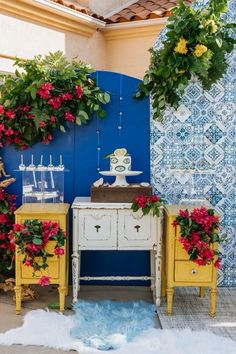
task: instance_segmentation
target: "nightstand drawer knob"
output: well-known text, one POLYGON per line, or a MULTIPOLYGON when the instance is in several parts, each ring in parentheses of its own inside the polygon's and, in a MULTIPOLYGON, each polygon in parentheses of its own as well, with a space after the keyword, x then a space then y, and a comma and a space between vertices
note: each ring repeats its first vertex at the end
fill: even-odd
POLYGON ((196 275, 197 274, 197 270, 196 269, 192 269, 191 272, 192 275, 196 275))
POLYGON ((97 232, 99 232, 99 229, 102 227, 100 225, 96 225, 93 227, 95 227, 97 232))
POLYGON ((133 227, 135 228, 138 233, 141 226, 137 225, 133 227))

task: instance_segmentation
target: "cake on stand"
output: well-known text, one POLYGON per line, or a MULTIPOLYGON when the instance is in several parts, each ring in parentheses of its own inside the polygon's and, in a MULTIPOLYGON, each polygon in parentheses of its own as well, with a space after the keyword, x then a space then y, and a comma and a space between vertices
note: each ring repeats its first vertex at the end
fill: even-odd
POLYGON ((116 177, 115 182, 111 185, 112 187, 119 186, 120 186, 124 187, 129 185, 129 184, 126 180, 126 176, 136 176, 141 174, 143 172, 141 171, 127 171, 123 172, 109 171, 100 171, 99 173, 104 176, 112 176, 116 177))

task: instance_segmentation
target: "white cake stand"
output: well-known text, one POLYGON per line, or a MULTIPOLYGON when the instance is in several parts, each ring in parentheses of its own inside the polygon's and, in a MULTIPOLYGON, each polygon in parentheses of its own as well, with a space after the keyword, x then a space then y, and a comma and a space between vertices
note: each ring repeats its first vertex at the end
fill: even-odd
POLYGON ((115 176, 116 178, 115 182, 111 185, 114 186, 127 186, 129 185, 127 181, 126 180, 126 176, 136 176, 141 174, 142 173, 144 172, 140 171, 130 171, 122 172, 104 171, 100 171, 99 173, 104 176, 115 176))

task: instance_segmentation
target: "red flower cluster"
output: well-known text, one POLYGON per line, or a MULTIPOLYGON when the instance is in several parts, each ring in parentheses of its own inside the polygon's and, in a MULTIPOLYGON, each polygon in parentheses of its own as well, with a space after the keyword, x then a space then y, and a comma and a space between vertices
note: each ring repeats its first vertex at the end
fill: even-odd
POLYGON ((80 125, 85 124, 96 115, 98 117, 102 119, 106 114, 103 106, 111 101, 109 93, 103 91, 97 86, 95 77, 92 75, 93 70, 81 61, 74 60, 68 61, 64 54, 59 51, 55 53, 50 53, 43 58, 39 55, 30 60, 25 61, 18 58, 15 59, 14 65, 22 70, 15 69, 15 76, 5 75, 2 85, 0 85, 0 148, 5 146, 12 145, 17 149, 25 149, 40 141, 45 144, 49 144, 53 139, 55 131, 65 132, 70 122, 80 125))
POLYGON ((210 209, 208 211, 205 207, 196 208, 190 213, 186 210, 180 210, 177 218, 173 223, 174 228, 178 225, 180 226, 180 232, 181 236, 179 240, 183 246, 183 249, 190 255, 190 259, 192 260, 200 266, 207 265, 214 261, 214 266, 221 269, 221 262, 219 256, 219 252, 211 248, 214 242, 220 242, 221 240, 218 233, 219 223, 219 218, 214 215, 214 211, 210 209))
POLYGON ((153 195, 149 197, 145 195, 139 195, 135 197, 133 202, 131 206, 131 209, 135 212, 139 210, 140 209, 142 209, 143 214, 145 215, 152 211, 153 216, 158 215, 159 215, 159 208, 164 202, 161 198, 155 195, 153 195))
POLYGON ((11 243, 8 234, 11 229, 14 222, 14 212, 16 208, 15 200, 17 195, 9 194, 4 190, 0 188, 0 274, 8 276, 12 276, 11 271, 9 271, 9 267, 13 260, 15 248, 14 244, 11 243))
MULTIPOLYGON (((18 252, 24 255, 23 264, 28 267, 33 267, 33 274, 37 271, 43 270, 48 267, 47 260, 47 256, 53 256, 48 253, 45 260, 45 247, 49 241, 56 240, 56 245, 54 249, 54 254, 59 256, 64 254, 64 249, 65 233, 62 231, 57 222, 49 221, 27 220, 23 225, 18 224, 14 224, 12 229, 9 233, 9 237, 11 241, 11 243, 18 247, 18 252), (42 257, 42 264, 40 264, 36 261, 36 257, 42 257)), ((39 284, 43 286, 50 284, 49 278, 51 277, 43 276, 39 279, 39 284)))

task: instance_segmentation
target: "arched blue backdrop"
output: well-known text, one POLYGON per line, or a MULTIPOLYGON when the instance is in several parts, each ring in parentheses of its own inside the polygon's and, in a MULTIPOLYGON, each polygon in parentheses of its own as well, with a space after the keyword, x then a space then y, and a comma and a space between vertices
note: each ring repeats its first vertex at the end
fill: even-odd
MULTIPOLYGON (((17 152, 11 147, 3 149, 2 154, 8 171, 17 178, 16 182, 8 188, 8 191, 18 194, 18 205, 21 204, 21 175, 13 170, 18 167, 20 160, 20 154, 24 154, 24 162, 29 165, 31 154, 34 154, 35 164, 39 163, 40 155, 44 154, 44 163, 49 164, 49 155, 52 154, 54 164, 59 164, 59 155, 63 154, 63 162, 70 172, 65 174, 65 202, 71 204, 76 196, 89 196, 91 184, 100 177, 98 170, 107 170, 109 166, 109 160, 102 157, 120 147, 125 147, 132 156, 132 170, 143 170, 143 175, 136 177, 129 177, 132 182, 150 181, 150 150, 149 146, 150 136, 150 122, 149 99, 137 101, 132 97, 140 80, 117 73, 99 71, 95 73, 99 87, 111 94, 111 103, 105 107, 107 114, 103 121, 95 117, 87 125, 79 127, 74 125, 69 126, 66 134, 58 133, 52 143, 47 146, 40 143, 23 152, 17 152)), ((149 275, 149 255, 147 251, 140 251, 134 252, 122 251, 116 252, 110 251, 102 252, 91 251, 82 253, 82 275, 149 275)), ((70 242, 72 239, 72 232, 70 232, 70 242)))

